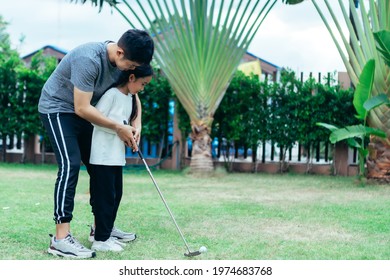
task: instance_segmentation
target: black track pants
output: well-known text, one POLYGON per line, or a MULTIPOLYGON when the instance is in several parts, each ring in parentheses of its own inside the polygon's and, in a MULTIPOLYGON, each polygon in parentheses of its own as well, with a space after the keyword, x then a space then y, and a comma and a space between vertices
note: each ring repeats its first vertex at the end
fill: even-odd
POLYGON ((115 221, 122 196, 123 188, 122 166, 113 166, 95 165, 91 164, 91 170, 92 174, 91 179, 91 193, 93 193, 94 199, 92 206, 92 210, 94 214, 96 227, 94 237, 96 241, 104 241, 109 238, 115 221))
POLYGON ((70 222, 73 216, 74 200, 81 162, 86 166, 89 174, 91 174, 89 162, 91 143, 91 139, 93 127, 89 122, 72 113, 56 113, 52 114, 40 114, 42 122, 48 134, 58 165, 58 169, 57 178, 55 183, 54 202, 54 219, 57 224, 70 222))

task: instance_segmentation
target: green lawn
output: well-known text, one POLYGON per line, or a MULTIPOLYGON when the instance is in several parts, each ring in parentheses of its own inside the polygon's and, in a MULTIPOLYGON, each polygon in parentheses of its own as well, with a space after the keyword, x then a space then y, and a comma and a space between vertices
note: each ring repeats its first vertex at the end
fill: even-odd
MULTIPOLYGON (((204 244, 209 251, 195 258, 201 260, 385 260, 390 260, 390 185, 358 185, 353 177, 338 177, 289 174, 281 175, 257 174, 223 174, 210 178, 194 178, 184 173, 153 170, 153 174, 189 244, 194 251, 204 244)), ((0 164, 0 260, 49 260, 57 258, 46 253, 49 242, 49 233, 54 233, 55 226, 52 219, 53 189, 56 171, 56 166, 41 166, 10 164, 0 164)), ((120 253, 97 253, 96 259, 105 260, 177 260, 184 259, 185 247, 147 172, 143 169, 126 171, 124 175, 124 194, 116 225, 125 230, 135 231, 139 238, 120 253)), ((93 220, 89 205, 88 178, 86 171, 81 171, 71 232, 85 245, 90 246, 88 240, 89 226, 93 220)))

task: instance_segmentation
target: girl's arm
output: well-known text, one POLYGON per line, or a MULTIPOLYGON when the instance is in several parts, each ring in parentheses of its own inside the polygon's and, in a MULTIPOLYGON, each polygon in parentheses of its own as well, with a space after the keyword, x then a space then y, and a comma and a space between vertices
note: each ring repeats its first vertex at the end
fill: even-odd
POLYGON ((142 109, 140 100, 138 94, 136 94, 135 99, 136 99, 137 107, 137 115, 135 119, 131 122, 131 126, 135 128, 134 137, 137 143, 138 144, 139 144, 141 135, 142 125, 142 109))

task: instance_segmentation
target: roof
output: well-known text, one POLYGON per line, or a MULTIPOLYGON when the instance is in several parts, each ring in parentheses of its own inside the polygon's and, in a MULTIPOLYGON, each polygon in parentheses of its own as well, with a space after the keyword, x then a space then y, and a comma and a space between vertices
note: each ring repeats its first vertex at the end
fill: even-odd
MULTIPOLYGON (((22 59, 24 59, 30 57, 34 55, 41 50, 47 49, 48 48, 63 54, 64 55, 66 55, 68 51, 64 49, 57 47, 53 45, 46 45, 41 48, 33 52, 22 57, 22 59)), ((280 67, 274 64, 255 55, 254 54, 247 51, 246 52, 247 54, 260 60, 261 61, 278 69, 280 69, 283 67, 280 67)))
POLYGON ((68 51, 65 50, 61 48, 51 45, 45 45, 45 46, 37 50, 22 57, 22 59, 24 59, 30 57, 34 55, 41 50, 43 50, 48 48, 63 54, 64 55, 66 55, 68 51))
POLYGON ((246 53, 258 59, 263 62, 268 64, 276 68, 280 69, 283 67, 281 67, 269 62, 269 61, 263 59, 255 55, 254 54, 247 51, 246 53))

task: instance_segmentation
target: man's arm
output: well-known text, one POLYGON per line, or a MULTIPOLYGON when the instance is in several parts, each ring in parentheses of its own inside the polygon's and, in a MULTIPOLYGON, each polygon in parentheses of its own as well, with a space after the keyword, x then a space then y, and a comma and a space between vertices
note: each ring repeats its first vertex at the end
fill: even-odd
POLYGON ((74 86, 74 103, 75 113, 82 118, 94 124, 114 130, 120 138, 128 146, 136 148, 136 143, 134 139, 135 128, 118 123, 106 117, 101 113, 93 106, 90 103, 93 93, 91 92, 85 92, 81 90, 74 86))

